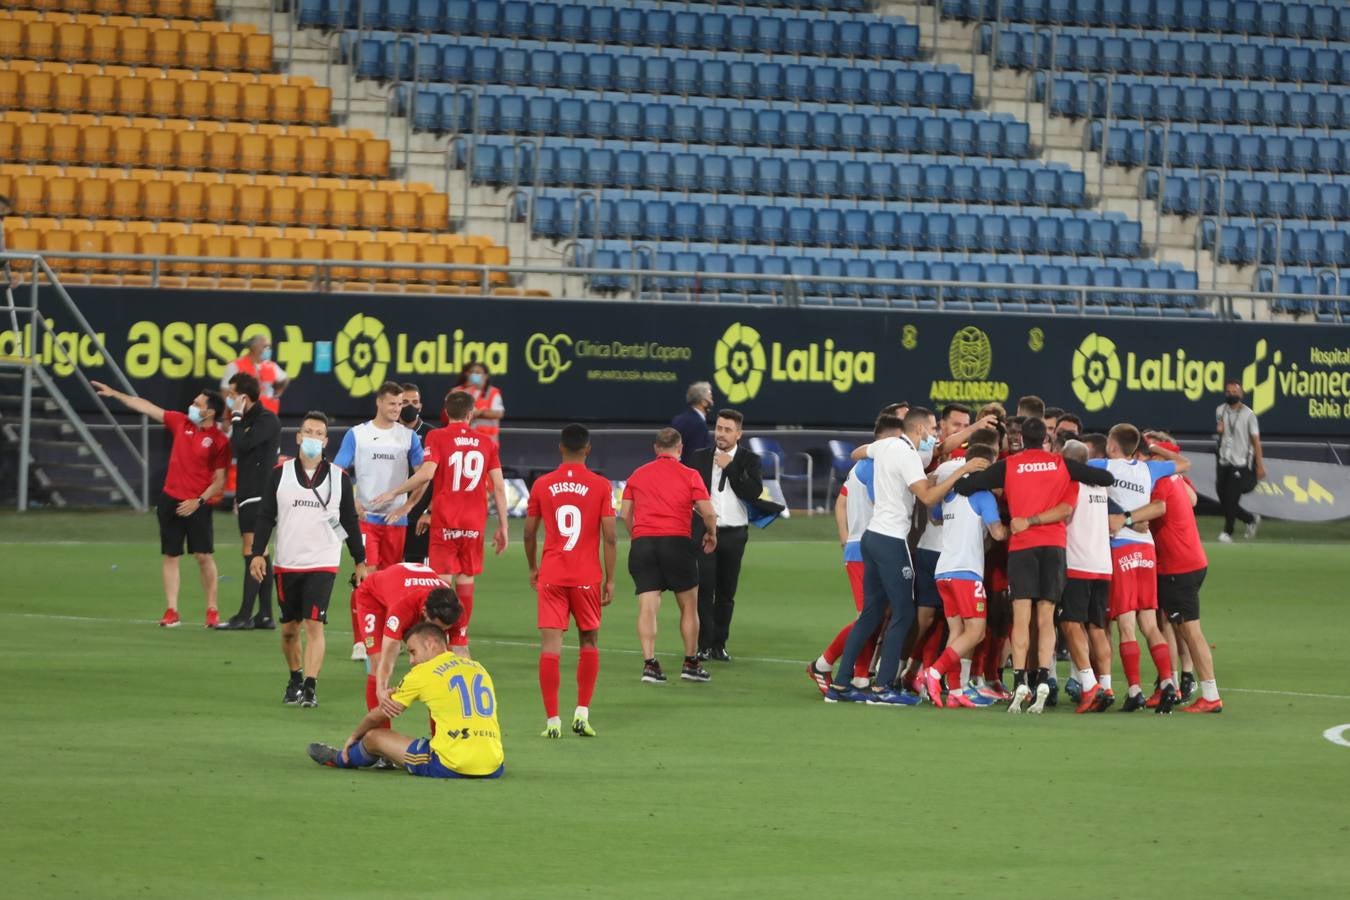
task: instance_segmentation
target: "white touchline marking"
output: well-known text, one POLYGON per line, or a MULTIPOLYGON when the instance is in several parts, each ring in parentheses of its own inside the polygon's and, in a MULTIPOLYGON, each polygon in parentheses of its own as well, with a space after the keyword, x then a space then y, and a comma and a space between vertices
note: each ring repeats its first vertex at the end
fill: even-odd
MULTIPOLYGON (((120 619, 116 618, 0 611, 0 615, 23 618, 81 622, 122 624, 155 625, 159 620, 139 619, 120 619)), ((1350 695, 1258 689, 1249 689, 1226 687, 1225 692, 1320 699, 1350 700, 1350 695)), ((780 665, 805 666, 806 660, 760 657, 735 657, 746 662, 780 665)), ((479 638, 474 642, 493 646, 527 648, 537 648, 537 642, 479 638)), ((602 653, 640 656, 642 651, 623 648, 600 647, 602 653)), ((563 650, 578 650, 577 645, 564 645, 563 650)), ((1338 727, 1343 731, 1350 731, 1350 724, 1338 727)), ((1350 747, 1350 740, 1344 740, 1345 745, 1350 747)))
POLYGON ((1323 737, 1334 744, 1346 747, 1350 747, 1350 739, 1345 738, 1345 732, 1350 731, 1350 724, 1343 724, 1324 730, 1323 737))

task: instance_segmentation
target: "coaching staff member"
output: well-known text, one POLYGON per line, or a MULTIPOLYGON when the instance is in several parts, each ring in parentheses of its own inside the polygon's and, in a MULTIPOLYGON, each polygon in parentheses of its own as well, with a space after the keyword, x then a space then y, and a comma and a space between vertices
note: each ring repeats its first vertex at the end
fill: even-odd
MULTIPOLYGON (((272 587, 270 575, 260 580, 249 577, 256 518, 260 503, 278 459, 280 425, 277 415, 260 403, 261 387, 255 376, 239 372, 230 379, 227 403, 231 411, 230 442, 236 464, 236 512, 245 570, 240 611, 217 627, 222 630, 275 629, 275 623, 272 617, 272 587), (255 600, 258 604, 257 618, 252 617, 255 600)), ((261 548, 265 563, 267 550, 265 543, 261 548)))
POLYGON ((266 578, 269 567, 265 553, 274 528, 277 538, 275 573, 282 625, 282 647, 290 677, 282 702, 309 708, 317 707, 316 686, 325 651, 324 625, 341 558, 341 548, 344 541, 355 564, 355 580, 358 584, 366 575, 364 542, 356 509, 353 484, 346 471, 322 458, 328 439, 328 419, 324 413, 312 411, 304 415, 296 439, 299 451, 296 458, 272 469, 258 505, 255 534, 257 551, 249 565, 252 581, 266 578), (306 642, 302 660, 300 637, 303 625, 306 642))
POLYGON ((682 443, 680 462, 686 466, 690 465, 693 453, 709 447, 707 413, 713 408, 713 397, 711 384, 705 380, 691 384, 688 388, 686 395, 686 408, 672 419, 671 426, 679 433, 682 443))
POLYGON ((219 495, 224 487, 226 470, 230 462, 229 440, 217 424, 224 415, 225 403, 220 393, 210 390, 198 393, 186 413, 165 410, 147 400, 120 392, 100 382, 90 381, 91 385, 100 396, 117 400, 129 409, 162 424, 173 436, 172 448, 158 511, 162 559, 162 578, 168 607, 159 623, 162 628, 179 626, 178 599, 180 584, 179 559, 186 541, 187 550, 196 558, 206 601, 205 625, 211 629, 218 625, 217 590, 218 571, 213 556, 213 524, 207 498, 219 495))
POLYGON ((702 551, 711 554, 717 546, 717 519, 707 491, 697 473, 679 462, 682 447, 679 433, 673 428, 660 429, 653 447, 657 458, 635 470, 624 488, 620 514, 631 536, 628 564, 639 601, 638 633, 644 660, 642 682, 663 683, 667 680, 655 655, 657 620, 663 590, 674 591, 680 610, 684 655, 682 679, 703 682, 711 680, 697 658, 699 623, 697 603, 699 582, 697 550, 691 539, 691 507, 701 517, 704 529, 702 551))
POLYGON ((1243 388, 1236 380, 1226 382, 1224 403, 1216 409, 1216 430, 1218 435, 1217 460, 1217 492, 1224 516, 1224 527, 1217 540, 1230 544, 1236 519, 1244 522, 1246 538, 1256 537, 1261 517, 1242 508, 1241 497, 1255 488, 1257 482, 1264 480, 1266 474, 1257 418, 1253 410, 1243 402, 1243 388))
MULTIPOLYGON (((698 450, 690 455, 690 467, 699 473, 710 497, 717 520, 717 546, 712 553, 698 553, 699 584, 698 605, 700 627, 699 658, 723 662, 731 662, 726 648, 742 561, 748 536, 749 515, 746 504, 758 501, 763 489, 760 459, 756 454, 738 444, 742 434, 743 414, 733 408, 718 411, 714 432, 714 446, 698 450)), ((697 542, 703 537, 702 521, 695 516, 693 536, 697 542)))
MULTIPOLYGON (((408 523, 405 535, 403 561, 407 562, 426 563, 428 559, 430 531, 428 518, 427 527, 419 528, 420 518, 429 511, 432 497, 431 484, 420 487, 420 496, 408 514, 408 523)), ((422 419, 422 401, 419 386, 410 382, 401 384, 403 405, 400 411, 399 419, 402 424, 415 432, 425 448, 427 435, 436 427, 422 419)))

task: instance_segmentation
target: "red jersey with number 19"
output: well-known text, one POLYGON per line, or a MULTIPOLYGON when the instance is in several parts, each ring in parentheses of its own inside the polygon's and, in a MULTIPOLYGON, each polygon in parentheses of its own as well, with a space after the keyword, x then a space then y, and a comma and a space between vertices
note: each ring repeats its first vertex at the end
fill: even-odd
POLYGON ((437 467, 432 487, 432 529, 483 533, 486 527, 488 498, 490 487, 490 472, 501 469, 496 444, 488 437, 473 430, 467 423, 455 422, 427 434, 424 451, 424 460, 434 462, 437 467))
POLYGON ((586 586, 599 584, 603 578, 599 556, 602 518, 615 516, 610 482, 579 463, 564 463, 559 468, 535 481, 529 496, 527 515, 544 520, 545 537, 539 572, 540 583, 561 586, 586 586))

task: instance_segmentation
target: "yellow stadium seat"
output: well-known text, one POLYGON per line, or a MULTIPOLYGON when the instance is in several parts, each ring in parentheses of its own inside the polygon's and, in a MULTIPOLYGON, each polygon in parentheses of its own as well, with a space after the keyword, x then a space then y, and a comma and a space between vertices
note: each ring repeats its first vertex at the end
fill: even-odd
POLYGON ((180 65, 183 59, 183 37, 181 32, 171 29, 157 29, 151 32, 150 47, 150 64, 165 68, 180 65))
POLYGON ((81 75, 69 73, 55 75, 52 102, 53 108, 62 112, 69 113, 86 108, 85 91, 86 79, 81 75))
POLYGON ((271 35, 265 34, 252 34, 244 37, 241 58, 241 68, 254 72, 270 72, 273 67, 273 40, 271 35))
MULTIPOLYGON (((171 236, 169 243, 169 253, 175 257, 203 256, 203 238, 198 235, 189 233, 171 236)), ((170 262, 167 268, 170 274, 179 275, 191 275, 199 271, 202 264, 194 261, 181 261, 175 260, 170 262)))
POLYGON ((81 160, 85 166, 101 166, 110 164, 112 160, 112 150, 113 128, 106 125, 96 125, 82 129, 80 148, 81 160))
POLYGON ((171 19, 185 18, 185 4, 184 0, 152 0, 151 5, 155 16, 171 19))
POLYGON ((244 134, 239 137, 239 166, 242 170, 252 172, 264 171, 268 168, 269 154, 269 143, 266 136, 257 134, 244 134))
POLYGON ((110 205, 111 183, 104 179, 87 177, 79 180, 77 191, 77 209, 79 215, 88 218, 101 218, 110 214, 110 205))
MULTIPOLYGON (((479 247, 465 246, 451 248, 451 264, 457 264, 475 265, 481 262, 479 247)), ((450 280, 457 284, 478 286, 481 282, 481 276, 479 272, 468 269, 453 269, 450 274, 450 280)))
POLYGON ((176 192, 174 184, 133 173, 133 177, 142 181, 143 208, 145 217, 151 219, 178 218, 175 200, 176 192))
POLYGON ((361 227, 366 228, 385 228, 389 222, 389 195, 383 191, 366 189, 360 193, 358 204, 359 211, 358 216, 361 227))
POLYGON ((237 215, 236 187, 228 183, 216 183, 207 185, 206 191, 205 218, 210 221, 217 222, 234 221, 237 215))
MULTIPOLYGON (((432 264, 443 266, 450 262, 450 248, 434 243, 427 243, 419 246, 419 261, 425 264, 432 264)), ((448 282, 450 276, 445 268, 439 269, 425 269, 420 271, 419 280, 436 284, 442 284, 448 282)))
MULTIPOLYGON (((327 246, 326 258, 335 261, 353 261, 357 259, 359 245, 355 241, 343 239, 329 242, 327 246)), ((334 281, 341 282, 355 279, 358 275, 355 267, 338 265, 329 267, 330 276, 334 281)))
POLYGON ((238 206, 238 220, 249 225, 260 223, 266 221, 266 216, 269 190, 265 187, 256 184, 243 186, 237 190, 238 206))
POLYGON ((244 119, 255 122, 259 122, 271 119, 271 87, 258 83, 250 83, 241 85, 241 114, 244 119))
POLYGON ((320 188, 311 188, 301 191, 297 222, 302 225, 317 227, 323 227, 328 225, 328 215, 330 192, 320 188))
POLYGON ((480 251, 495 245, 491 237, 484 235, 473 234, 475 235, 466 235, 462 237, 462 243, 478 248, 480 251))
MULTIPOLYGON (((418 261, 418 246, 410 243, 396 243, 389 247, 389 262, 395 262, 414 263, 418 261)), ((382 277, 390 281, 405 282, 418 280, 418 271, 413 269, 388 269, 382 277)))
POLYGON ((277 85, 269 88, 270 92, 270 113, 269 118, 282 123, 298 123, 302 121, 302 100, 303 94, 301 88, 293 85, 277 85))
POLYGON ((8 59, 20 55, 23 51, 24 26, 20 21, 11 20, 0 20, 0 58, 8 59))
MULTIPOLYGON (((207 238, 205 242, 203 255, 213 257, 231 258, 236 257, 235 238, 222 234, 207 238)), ((215 262, 205 264, 205 271, 207 275, 219 276, 231 273, 235 269, 232 263, 215 262)))
POLYGON ((301 141, 301 170, 306 173, 313 174, 328 171, 330 153, 330 143, 328 139, 321 137, 304 137, 301 141))
POLYGON ((237 239, 251 235, 252 231, 251 227, 245 225, 231 224, 223 224, 218 227, 221 234, 231 236, 237 239))
POLYGON ((113 160, 116 165, 125 166, 141 166, 144 156, 144 144, 145 132, 138 129, 124 127, 115 130, 113 138, 113 160))
POLYGON ((176 185, 173 196, 172 218, 183 221, 190 222, 198 221, 206 216, 206 208, 207 184, 196 182, 190 182, 176 185))
MULTIPOLYGON (((107 235, 107 252, 114 254, 135 255, 139 253, 139 240, 136 234, 123 231, 113 231, 107 235)), ((126 275, 137 271, 138 263, 133 260, 112 260, 107 263, 107 268, 110 273, 126 275)))
MULTIPOLYGON (((89 230, 77 234, 76 241, 76 248, 78 252, 99 254, 107 252, 105 233, 99 230, 89 230)), ((97 272, 106 271, 107 264, 105 260, 82 257, 76 261, 77 268, 89 272, 97 272)))
MULTIPOLYGON (((368 140, 361 143, 359 175, 370 178, 377 178, 388 174, 390 155, 390 143, 386 140, 368 140)), ((340 171, 337 174, 354 174, 340 171)))
MULTIPOLYGON (((358 244, 358 259, 367 262, 388 262, 388 246, 373 240, 358 244)), ((381 281, 387 279, 386 270, 374 267, 362 267, 358 272, 358 278, 367 281, 381 281)))
POLYGON ((16 144, 19 127, 17 123, 9 121, 0 121, 0 159, 12 159, 16 154, 16 144))
MULTIPOLYGON (((42 231, 41 238, 41 248, 44 254, 51 253, 67 253, 75 251, 75 232, 56 228, 42 231)), ((68 257, 49 258, 48 263, 56 272, 74 271, 74 261, 68 257)))
POLYGON ((119 12, 127 16, 142 17, 148 17, 154 15, 154 4, 149 0, 121 0, 119 12))
POLYGON ((419 220, 418 205, 418 196, 410 191, 398 191, 389 194, 389 224, 395 229, 413 229, 418 227, 419 220))
POLYGON ((211 34, 213 51, 212 66, 218 69, 233 71, 242 68, 242 63, 244 39, 241 34, 230 32, 211 34))
MULTIPOLYGON (((253 258, 260 259, 266 257, 266 249, 264 239, 254 236, 235 238, 235 255, 241 258, 253 258)), ((237 275, 245 277, 260 277, 264 271, 262 263, 237 263, 236 268, 237 275)))
POLYGON ((449 197, 443 193, 427 193, 419 196, 418 211, 419 211, 418 228, 429 231, 442 231, 449 228, 449 197))
POLYGON ((179 84, 175 80, 164 78, 152 79, 147 86, 147 110, 151 116, 172 117, 179 114, 179 84))
POLYGON ((331 157, 329 171, 339 175, 356 175, 359 171, 360 141, 349 137, 332 139, 331 144, 331 157))
MULTIPOLYGON (((303 238, 298 242, 294 259, 321 260, 326 259, 326 254, 328 242, 320 238, 303 238)), ((301 278, 314 278, 317 273, 317 267, 312 265, 294 267, 294 277, 301 278)))
POLYGON ((24 108, 32 111, 49 109, 51 106, 54 78, 52 74, 44 71, 32 71, 24 74, 21 79, 20 102, 24 108))
POLYGON ((270 159, 269 170, 279 174, 293 174, 301 171, 300 162, 301 141, 298 137, 290 135, 278 135, 269 141, 270 159))
POLYGON ((73 124, 50 125, 51 145, 49 157, 53 163, 68 165, 80 162, 81 158, 81 128, 73 124))
POLYGON ((354 190, 343 189, 329 192, 329 212, 328 216, 330 224, 335 227, 351 228, 356 227, 359 223, 357 207, 358 193, 354 190))
POLYGON ((89 26, 87 37, 87 48, 85 56, 91 63, 104 64, 117 64, 121 59, 119 40, 119 28, 103 24, 89 26))
POLYGON ((46 60, 54 57, 56 50, 56 24, 49 21, 34 21, 27 24, 24 29, 24 55, 30 58, 38 60, 46 60))
POLYGON ((209 136, 207 144, 208 148, 207 163, 210 168, 220 170, 234 169, 238 167, 239 151, 239 137, 232 133, 223 131, 209 136))
POLYGON ((89 29, 83 24, 75 23, 61 24, 57 30, 57 58, 69 62, 80 62, 87 58, 89 41, 89 29))
POLYGON ((208 81, 193 80, 179 83, 178 98, 180 114, 185 117, 193 119, 206 117, 210 110, 211 87, 208 81))
POLYGON ((184 0, 184 17, 194 19, 212 19, 215 15, 215 0, 184 0))
POLYGON ((199 169, 204 167, 206 162, 207 142, 207 136, 204 132, 193 130, 181 130, 175 136, 175 158, 177 166, 188 169, 199 169))
POLYGON ((20 75, 17 71, 9 70, 0 70, 0 108, 7 109, 18 105, 20 94, 20 75))
MULTIPOLYGON (((297 240, 289 238, 281 237, 265 242, 264 253, 267 259, 285 260, 295 259, 297 240)), ((279 279, 292 277, 294 270, 293 266, 283 265, 267 265, 264 270, 265 274, 270 277, 279 279)))
POLYGON ((95 75, 84 78, 85 90, 85 109, 92 113, 106 114, 116 111, 116 80, 110 76, 104 75, 95 75))
POLYGON ((238 118, 241 100, 241 85, 236 82, 220 82, 211 84, 210 114, 212 118, 227 120, 238 118))
POLYGON ((193 69, 207 69, 212 66, 213 58, 213 35, 203 31, 186 32, 182 37, 183 46, 182 53, 182 60, 184 65, 193 69))
MULTIPOLYGON (((137 233, 131 230, 130 225, 138 225, 143 223, 129 223, 128 231, 136 235, 138 251, 143 256, 164 258, 170 255, 172 236, 167 233, 137 233)), ((140 273, 150 273, 154 264, 152 260, 140 260, 133 264, 133 271, 140 273)), ((159 266, 161 274, 167 273, 167 268, 162 261, 159 266)))
POLYGON ((287 186, 270 189, 267 194, 267 208, 265 220, 275 225, 282 226, 294 224, 297 220, 297 215, 299 199, 299 191, 295 188, 287 186))
POLYGON ((149 79, 136 76, 120 78, 116 85, 116 110, 120 115, 133 116, 141 115, 146 109, 149 86, 149 79))
POLYGON ((164 168, 173 166, 175 162, 175 133, 167 129, 155 129, 144 133, 145 142, 144 159, 146 165, 155 168, 164 168))
POLYGON ((26 174, 14 178, 11 189, 13 193, 11 198, 16 209, 23 210, 39 210, 43 209, 45 181, 41 176, 26 174))
MULTIPOLYGON (((494 246, 481 250, 481 261, 483 265, 504 266, 510 265, 509 251, 506 247, 494 246)), ((489 283, 496 285, 504 285, 509 283, 509 274, 505 272, 490 272, 489 277, 489 283)))
POLYGON ((122 65, 139 66, 150 63, 150 30, 142 27, 128 27, 119 29, 118 40, 118 60, 122 65))
POLYGON ((111 187, 111 213, 114 218, 128 219, 141 218, 143 214, 142 189, 142 184, 139 180, 128 179, 122 181, 112 182, 111 187))
POLYGON ((46 161, 49 150, 49 126, 41 123, 22 124, 18 129, 17 148, 16 154, 18 159, 29 163, 46 161))
POLYGON ((237 188, 244 186, 253 184, 255 176, 251 174, 239 173, 225 173, 220 176, 220 180, 225 183, 231 184, 237 188))
POLYGON ((269 137, 273 137, 287 133, 286 127, 278 124, 262 122, 256 123, 248 123, 243 126, 252 133, 262 134, 269 137))

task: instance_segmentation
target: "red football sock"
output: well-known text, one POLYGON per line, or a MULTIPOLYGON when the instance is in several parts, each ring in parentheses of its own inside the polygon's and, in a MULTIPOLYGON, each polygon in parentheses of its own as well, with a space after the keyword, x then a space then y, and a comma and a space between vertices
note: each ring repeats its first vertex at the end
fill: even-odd
POLYGON ((472 615, 474 602, 474 593, 476 585, 472 583, 458 584, 455 589, 463 610, 462 614, 456 628, 456 632, 463 630, 465 636, 461 643, 467 643, 467 633, 472 615))
POLYGON ((989 636, 987 630, 985 635, 972 651, 971 656, 972 663, 971 668, 971 678, 980 678, 985 677, 985 658, 988 652, 989 636))
POLYGON ((1137 641, 1121 641, 1119 646, 1122 665, 1126 674, 1127 686, 1132 687, 1140 685, 1140 652, 1137 641))
POLYGON ((849 635, 852 629, 851 623, 840 631, 825 650, 822 655, 827 662, 832 666, 839 658, 842 654, 849 635))
POLYGON ((1004 640, 1002 636, 997 636, 990 639, 986 648, 985 665, 985 676, 987 680, 995 681, 1000 680, 1003 667, 1004 658, 1003 654, 1004 640))
POLYGON ((546 653, 541 653, 539 659, 539 684, 547 718, 553 718, 558 716, 558 697, 560 678, 560 658, 558 654, 546 653))
POLYGON ((865 643, 855 663, 853 676, 857 678, 865 679, 869 677, 871 663, 875 654, 878 637, 881 633, 879 628, 865 643))
POLYGON ((579 654, 577 671, 576 671, 578 706, 589 707, 594 693, 600 664, 600 655, 597 647, 582 647, 579 654))
MULTIPOLYGON (((378 705, 378 700, 376 688, 376 681, 374 675, 368 675, 366 683, 366 699, 368 711, 375 709, 378 705)), ((377 728, 388 728, 390 723, 386 720, 383 724, 375 726, 377 728)))
POLYGON ((359 618, 355 602, 354 591, 353 593, 351 607, 351 620, 353 639, 353 643, 363 643, 363 637, 361 632, 359 618))
POLYGON ((942 652, 945 640, 943 623, 935 620, 931 626, 926 636, 922 650, 922 664, 926 667, 931 667, 942 652))
POLYGON ((944 678, 953 671, 959 671, 960 663, 960 658, 956 651, 952 648, 948 646, 940 655, 931 667, 940 674, 944 678))
POLYGON ((1173 672, 1169 645, 1165 641, 1150 646, 1150 652, 1159 675, 1160 681, 1166 681, 1173 678, 1173 672))

